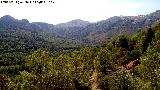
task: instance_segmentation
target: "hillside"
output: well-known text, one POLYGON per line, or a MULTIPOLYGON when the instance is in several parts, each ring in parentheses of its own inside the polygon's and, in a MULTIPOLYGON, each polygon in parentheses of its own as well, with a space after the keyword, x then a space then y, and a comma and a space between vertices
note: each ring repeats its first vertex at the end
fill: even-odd
MULTIPOLYGON (((15 19, 12 17, 8 15, 7 15, 0 18, 0 30, 1 38, 2 42, 4 41, 6 43, 4 40, 8 39, 6 40, 9 42, 14 42, 15 40, 15 44, 18 40, 22 45, 19 46, 23 46, 27 45, 35 46, 34 42, 35 44, 36 42, 38 46, 35 47, 37 48, 48 47, 48 49, 51 49, 52 46, 52 50, 56 49, 57 48, 66 48, 77 47, 81 46, 81 43, 77 40, 69 39, 62 37, 64 36, 59 36, 59 35, 55 33, 51 33, 54 28, 54 25, 40 22, 35 22, 31 23, 27 20, 25 19, 19 20, 15 19), (46 42, 45 46, 42 44, 46 42)), ((0 43, 2 44, 4 43, 0 43)), ((29 46, 25 46, 27 47, 29 46)), ((24 46, 23 48, 25 48, 24 46)))
POLYGON ((108 19, 104 20, 94 23, 92 23, 78 19, 70 21, 71 22, 63 23, 55 25, 50 24, 41 22, 34 22, 30 23, 29 21, 25 19, 19 20, 15 19, 12 17, 8 15, 4 16, 0 18, 0 30, 23 30, 41 33, 45 33, 46 35, 55 39, 55 41, 60 40, 65 41, 76 42, 78 46, 79 45, 90 45, 98 45, 101 43, 108 42, 115 38, 119 35, 121 34, 130 35, 138 31, 143 30, 143 28, 151 27, 153 25, 159 21, 160 17, 160 12, 158 9, 157 11, 147 15, 129 16, 115 16, 108 19))
MULTIPOLYGON (((160 89, 159 78, 159 74, 160 74, 159 70, 160 64, 159 65, 160 55, 160 23, 157 22, 152 28, 147 28, 132 35, 123 35, 119 36, 114 40, 99 47, 88 47, 66 53, 57 53, 46 50, 47 47, 38 47, 30 53, 22 54, 18 54, 13 51, 21 52, 26 50, 19 51, 19 48, 23 47, 16 47, 16 50, 14 46, 15 43, 7 42, 6 46, 2 47, 3 51, 7 51, 10 53, 1 52, 0 59, 1 64, 0 69, 0 90, 16 89, 20 89, 39 90, 43 89, 56 90, 62 90, 66 89, 71 90, 93 90, 97 89, 108 90, 152 90, 156 89, 156 90, 160 89), (13 47, 9 47, 12 51, 8 51, 8 45, 13 47)), ((14 38, 8 36, 13 36, 15 35, 17 43, 20 43, 17 38, 23 41, 23 38, 30 38, 31 34, 25 32, 20 33, 16 34, 14 33, 1 35, 1 38, 6 37, 8 38, 0 39, 5 41, 9 38, 14 40, 14 38)), ((43 45, 42 43, 38 43, 43 39, 37 38, 35 40, 31 38, 33 44, 37 45, 43 45)), ((43 41, 44 45, 47 46, 48 44, 43 41)), ((28 42, 27 45, 33 45, 28 42)))
MULTIPOLYGON (((160 11, 155 11, 157 12, 154 12, 150 14, 146 15, 132 16, 118 16, 112 17, 108 19, 102 21, 96 22, 98 23, 93 23, 85 27, 85 28, 79 31, 82 31, 78 33, 80 33, 79 38, 82 38, 93 41, 106 41, 106 39, 110 40, 110 38, 114 38, 118 35, 120 34, 124 34, 129 35, 134 33, 138 31, 143 28, 152 26, 152 24, 156 23, 160 18, 160 11)), ((73 34, 74 36, 74 33, 73 34)))
POLYGON ((63 28, 76 27, 84 27, 90 24, 90 22, 81 20, 80 19, 76 19, 71 21, 70 21, 66 23, 62 23, 55 25, 57 28, 63 28))
POLYGON ((79 20, 74 20, 70 22, 57 25, 47 24, 49 23, 36 22, 30 23, 27 19, 18 20, 8 15, 0 18, 0 82, 0 90, 68 90, 136 90, 160 90, 160 69, 160 18, 160 11, 156 11, 156 12, 146 15, 135 16, 113 17, 106 20, 95 23, 90 23, 85 21, 79 20))
MULTIPOLYGON (((58 27, 58 29, 55 29, 55 33, 57 33, 61 36, 63 36, 67 38, 73 38, 77 40, 79 40, 85 43, 102 42, 110 41, 110 40, 115 38, 120 34, 124 34, 129 35, 134 33, 138 31, 143 29, 144 28, 150 27, 160 19, 160 12, 158 9, 157 11, 147 15, 129 16, 115 16, 108 19, 104 20, 94 23, 86 24, 86 26, 84 27, 73 27, 63 28, 63 29, 58 26, 55 25, 55 28, 58 27)), ((63 25, 69 25, 70 22, 66 23, 63 25)))

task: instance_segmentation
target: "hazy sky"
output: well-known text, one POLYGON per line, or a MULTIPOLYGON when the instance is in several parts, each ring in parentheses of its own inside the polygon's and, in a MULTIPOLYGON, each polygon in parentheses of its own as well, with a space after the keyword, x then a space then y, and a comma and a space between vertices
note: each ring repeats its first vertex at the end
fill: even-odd
MULTIPOLYGON (((160 9, 160 0, 51 0, 55 2, 56 3, 50 4, 52 3, 40 4, 19 4, 19 5, 15 3, 9 4, 1 4, 0 2, 0 17, 4 16, 5 15, 10 15, 17 19, 23 19, 23 18, 27 19, 31 22, 45 22, 53 24, 62 23, 76 19, 80 19, 92 22, 94 22, 107 19, 108 18, 113 16, 117 16, 121 15, 126 16, 141 15, 148 14, 155 11, 160 9)), ((25 0, 19 0, 22 1, 27 1, 25 0)), ((42 1, 46 1, 48 0, 44 0, 42 1)), ((0 1, 4 1, 2 0, 0 0, 0 1)))

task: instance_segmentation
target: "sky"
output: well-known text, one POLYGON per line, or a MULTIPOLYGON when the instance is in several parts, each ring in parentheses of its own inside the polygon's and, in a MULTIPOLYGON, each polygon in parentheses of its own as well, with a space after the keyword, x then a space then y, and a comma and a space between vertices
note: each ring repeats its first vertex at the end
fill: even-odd
MULTIPOLYGON (((31 22, 44 22, 52 24, 56 24, 63 23, 76 19, 80 19, 91 22, 96 22, 102 20, 104 20, 110 17, 117 16, 121 16, 119 15, 126 16, 145 15, 157 11, 155 10, 160 10, 160 4, 159 6, 160 0, 51 0, 55 3, 46 3, 50 1, 46 0, 42 0, 47 2, 45 3, 40 3, 42 4, 34 3, 29 4, 23 3, 19 4, 15 3, 10 3, 6 4, 4 3, 0 3, 0 17, 4 16, 5 15, 10 15, 15 18, 20 20, 23 19, 27 19, 31 22)), ((21 1, 27 1, 27 0, 18 0, 21 1)), ((0 1, 4 1, 5 0, 0 0, 0 1)), ((29 0, 28 1, 32 1, 33 0, 29 0)), ((12 0, 7 0, 10 1, 12 0)))

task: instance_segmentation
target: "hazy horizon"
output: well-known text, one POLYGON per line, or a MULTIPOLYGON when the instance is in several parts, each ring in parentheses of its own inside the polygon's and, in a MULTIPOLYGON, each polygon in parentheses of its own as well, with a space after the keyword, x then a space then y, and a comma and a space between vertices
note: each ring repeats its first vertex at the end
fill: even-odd
MULTIPOLYGON (((145 15, 156 11, 160 9, 160 7, 158 4, 159 1, 157 0, 112 0, 51 0, 55 2, 51 4, 48 3, 44 4, 37 5, 39 4, 1 4, 0 2, 0 17, 2 17, 5 15, 9 15, 19 20, 24 19, 30 20, 28 21, 31 22, 43 22, 53 24, 55 25, 56 24, 68 22, 76 19, 80 19, 85 21, 94 22, 95 22, 107 19, 114 16, 130 16, 145 15)), ((25 0, 21 0, 19 1, 23 1, 25 0)))

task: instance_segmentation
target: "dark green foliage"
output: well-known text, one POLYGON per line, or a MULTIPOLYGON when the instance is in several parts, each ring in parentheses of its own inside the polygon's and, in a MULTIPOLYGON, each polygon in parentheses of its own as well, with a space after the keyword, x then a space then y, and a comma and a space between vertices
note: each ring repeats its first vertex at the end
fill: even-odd
POLYGON ((108 90, 160 90, 160 29, 160 25, 159 25, 145 31, 139 32, 137 34, 130 36, 126 36, 124 35, 120 36, 115 40, 110 43, 97 47, 87 47, 79 49, 79 47, 69 47, 55 46, 55 43, 39 33, 27 31, 1 31, 0 34, 1 34, 0 39, 2 42, 0 45, 0 89, 5 90, 89 90, 95 88, 94 85, 95 85, 97 89, 108 90))
POLYGON ((99 77, 99 82, 100 80, 99 84, 100 82, 100 86, 102 90, 138 90, 138 84, 136 80, 136 78, 134 78, 130 72, 126 70, 123 71, 112 75, 106 75, 102 77, 99 77))
POLYGON ((118 47, 121 47, 127 49, 129 48, 128 43, 127 37, 123 35, 119 37, 117 44, 118 47))
POLYGON ((6 75, 0 74, 0 90, 7 90, 9 87, 9 79, 6 75))
POLYGON ((152 41, 152 38, 154 38, 154 31, 150 28, 149 28, 146 34, 146 36, 142 46, 143 47, 143 51, 144 53, 147 49, 147 48, 152 41))
MULTIPOLYGON (((138 34, 134 35, 131 36, 133 37, 128 37, 128 39, 124 38, 124 36, 120 37, 119 40, 115 41, 112 42, 112 46, 113 45, 112 49, 109 49, 103 48, 104 52, 101 54, 104 59, 100 59, 101 64, 98 64, 102 66, 101 67, 97 67, 100 69, 98 77, 99 77, 99 81, 101 88, 101 89, 108 90, 140 90, 138 89, 145 90, 156 90, 160 89, 159 78, 159 54, 160 50, 159 47, 160 33, 159 35, 160 30, 159 26, 157 26, 153 28, 149 28, 147 31, 139 32, 138 34), (104 67, 102 68, 103 65, 107 66, 108 65, 113 65, 108 63, 107 62, 111 61, 113 64, 115 68, 121 67, 121 65, 123 66, 123 68, 115 70, 115 71, 109 68, 111 67, 104 67), (114 53, 114 50, 122 56, 120 56, 115 60, 120 60, 120 61, 117 61, 122 64, 117 66, 115 65, 117 65, 116 61, 112 61, 116 59, 112 59, 114 54, 116 55, 114 57, 119 54, 114 53), (105 58, 107 57, 103 54, 105 53, 109 53, 110 58, 105 58), (121 74, 124 70, 124 68, 127 69, 127 73, 121 75, 121 74), (118 48, 123 48, 124 48, 119 51, 118 48), (120 62, 122 60, 119 59, 123 58, 123 60, 124 61, 120 62), (134 67, 138 65, 138 67, 136 68, 134 67), (117 49, 113 49, 113 47, 115 48, 117 48, 117 49), (120 52, 125 52, 127 53, 122 53, 120 52), (107 71, 107 69, 109 69, 108 73, 107 71), (126 75, 130 77, 127 78, 126 75), (133 62, 133 66, 132 63, 129 62, 133 62), (107 72, 107 73, 103 73, 103 72, 107 72)), ((107 48, 111 47, 109 46, 111 45, 106 45, 107 48)))

